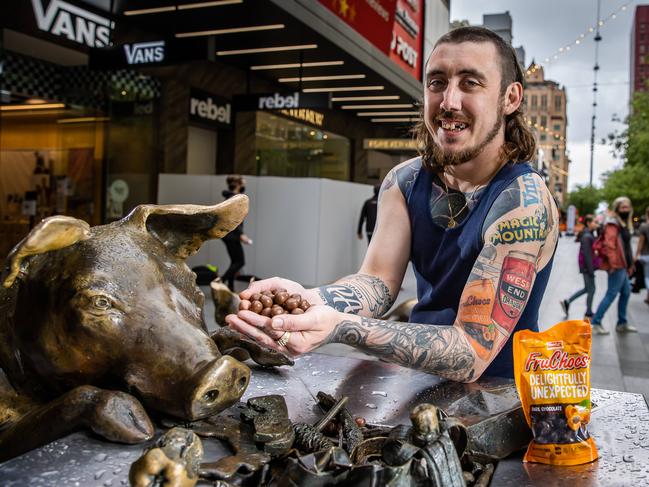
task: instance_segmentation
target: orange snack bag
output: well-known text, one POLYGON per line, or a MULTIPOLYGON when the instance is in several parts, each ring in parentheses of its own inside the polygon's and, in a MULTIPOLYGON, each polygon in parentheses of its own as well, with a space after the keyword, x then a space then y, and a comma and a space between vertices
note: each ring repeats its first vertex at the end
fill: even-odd
POLYGON ((586 427, 590 419, 591 405, 590 396, 591 327, 588 322, 573 320, 559 323, 545 332, 522 331, 515 333, 513 345, 515 381, 526 419, 533 432, 533 438, 524 457, 524 461, 556 465, 577 465, 592 462, 598 458, 597 448, 586 427))

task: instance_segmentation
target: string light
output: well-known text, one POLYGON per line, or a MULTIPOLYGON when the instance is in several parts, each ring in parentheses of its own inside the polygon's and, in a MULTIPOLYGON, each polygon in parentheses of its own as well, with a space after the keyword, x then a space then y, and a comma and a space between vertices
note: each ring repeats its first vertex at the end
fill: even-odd
MULTIPOLYGON (((560 56, 570 52, 572 47, 582 45, 584 44, 583 40, 589 35, 594 33, 598 27, 602 27, 608 22, 616 19, 621 12, 625 12, 629 5, 633 3, 633 0, 627 2, 614 11, 609 14, 606 18, 599 20, 599 22, 592 26, 589 26, 587 30, 576 37, 575 41, 560 47, 553 53, 543 58, 543 64, 547 65, 556 62, 560 56)), ((527 75, 533 74, 535 72, 540 68, 540 64, 535 64, 526 71, 527 75)))

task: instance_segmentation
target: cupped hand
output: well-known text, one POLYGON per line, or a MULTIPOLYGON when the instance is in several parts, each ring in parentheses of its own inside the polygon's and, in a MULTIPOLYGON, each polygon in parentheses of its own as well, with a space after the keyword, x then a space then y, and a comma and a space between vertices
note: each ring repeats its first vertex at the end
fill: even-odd
POLYGON ((309 308, 306 313, 298 315, 286 314, 276 316, 271 319, 246 310, 241 311, 236 315, 228 315, 225 320, 231 328, 246 335, 269 348, 293 355, 299 355, 310 351, 325 343, 336 325, 342 320, 339 312, 327 306, 317 305, 309 308), (288 342, 284 347, 276 343, 286 332, 291 332, 288 342))
POLYGON ((322 304, 322 301, 315 289, 306 290, 303 286, 296 282, 286 279, 278 277, 275 277, 252 282, 247 289, 246 289, 239 294, 240 298, 244 300, 249 300, 253 294, 265 291, 273 291, 279 289, 284 289, 290 294, 299 294, 311 304, 322 304))

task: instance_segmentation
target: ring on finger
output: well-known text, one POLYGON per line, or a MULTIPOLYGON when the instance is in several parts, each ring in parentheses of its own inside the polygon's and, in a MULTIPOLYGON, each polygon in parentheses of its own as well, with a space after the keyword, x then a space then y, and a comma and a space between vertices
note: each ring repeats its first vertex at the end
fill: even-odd
POLYGON ((287 331, 285 331, 280 338, 276 340, 276 343, 281 346, 285 347, 288 343, 290 339, 291 332, 287 331))

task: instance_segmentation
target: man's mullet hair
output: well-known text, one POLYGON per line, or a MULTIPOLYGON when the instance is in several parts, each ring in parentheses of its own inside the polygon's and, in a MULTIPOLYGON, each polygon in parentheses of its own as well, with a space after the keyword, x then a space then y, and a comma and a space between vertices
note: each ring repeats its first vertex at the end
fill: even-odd
MULTIPOLYGON (((500 95, 502 100, 510 83, 518 82, 525 86, 524 75, 517 59, 514 49, 499 36, 491 30, 481 27, 462 27, 451 31, 439 38, 433 49, 442 44, 457 44, 465 42, 473 42, 478 43, 491 42, 495 47, 500 57, 501 73, 501 84, 500 95)), ((536 157, 536 143, 535 138, 525 121, 521 108, 523 102, 515 112, 506 116, 504 123, 505 127, 505 142, 501 149, 501 159, 516 162, 533 161, 536 157)), ((423 103, 421 103, 420 118, 413 130, 424 167, 432 170, 440 166, 435 163, 432 148, 435 143, 424 122, 423 103)))

